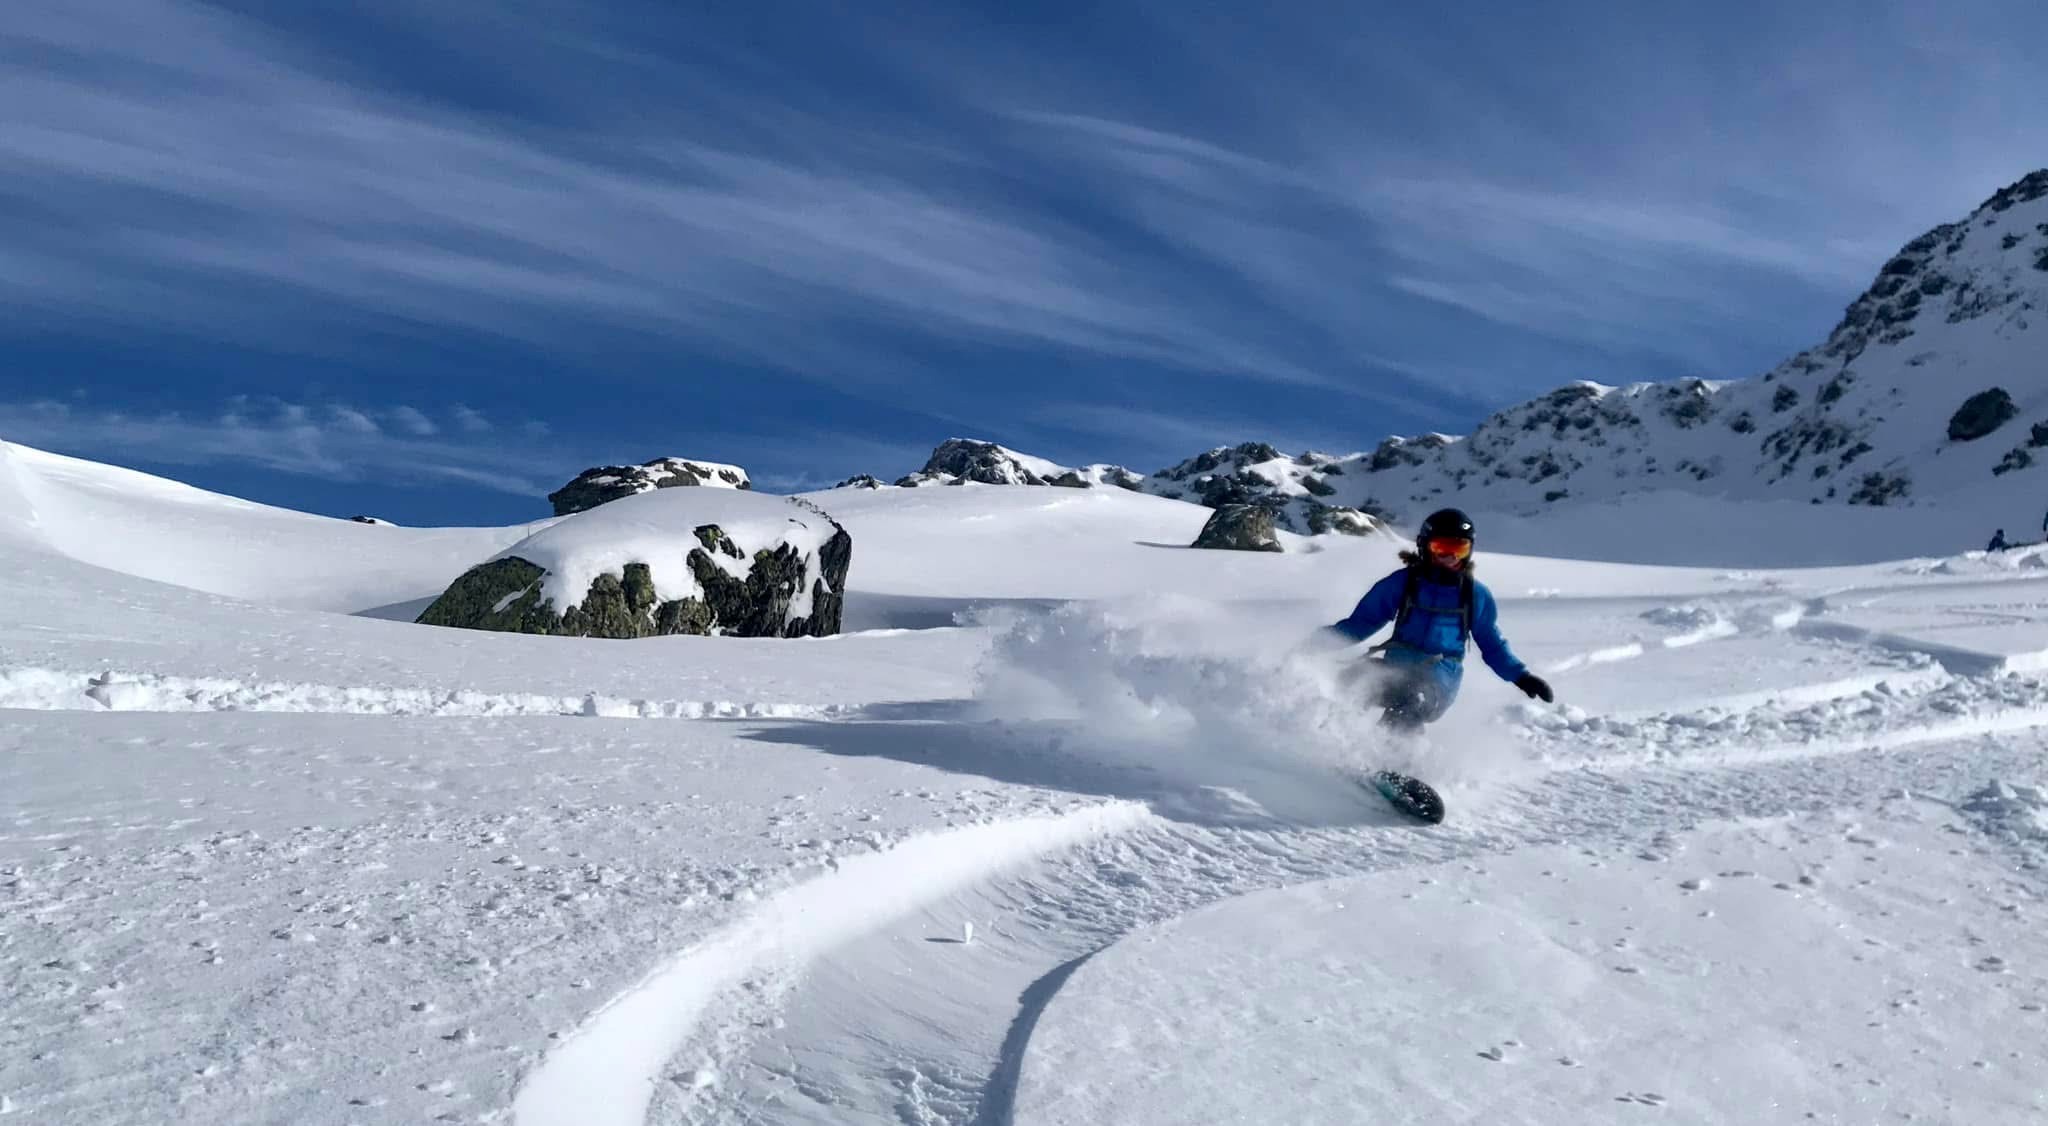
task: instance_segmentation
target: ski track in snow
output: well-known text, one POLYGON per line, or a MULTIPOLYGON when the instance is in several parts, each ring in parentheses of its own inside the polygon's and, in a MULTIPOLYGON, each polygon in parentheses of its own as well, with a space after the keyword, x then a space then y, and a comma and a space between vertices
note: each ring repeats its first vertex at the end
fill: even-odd
MULTIPOLYGON (((689 1045, 693 1067, 665 1084, 646 1077, 647 1064, 605 1086, 644 1116, 646 1088, 657 1091, 652 1121, 967 1122, 983 1126, 1006 1124, 1032 1024, 1077 964, 1135 930, 1236 895, 1340 876, 1475 859, 1528 846, 1567 843, 1652 857, 1670 849, 1668 833, 1698 825, 1853 806, 1906 792, 1940 792, 2033 769, 2044 745, 1983 740, 2048 727, 2048 683, 2021 677, 1960 677, 1909 669, 1900 677, 1838 681, 1835 690, 1626 721, 1529 710, 1559 722, 1525 732, 1548 771, 1466 809, 1453 790, 1454 818, 1436 830, 1405 832, 1408 823, 1361 797, 1367 826, 1204 823, 1200 816, 1157 817, 1006 874, 969 875, 896 910, 949 918, 1006 920, 994 940, 1036 966, 1010 1011, 990 1012, 978 1030, 979 1061, 900 1059, 900 1049, 858 1029, 833 1044, 835 1054, 857 1041, 876 1054, 841 1065, 882 1081, 864 1092, 844 1074, 827 1079, 806 1075, 804 1045, 780 1044, 781 1016, 832 990, 835 968, 886 965, 884 948, 902 938, 842 924, 804 941, 801 962, 773 987, 736 988, 732 944, 760 937, 749 925, 709 945, 709 975, 726 995, 714 1004, 704 979, 691 988, 689 1013, 724 1018, 694 1030, 664 1029, 658 1042, 689 1045), (813 1092, 833 1091, 829 1106, 808 1105, 813 1092)), ((942 990, 921 996, 913 979, 895 1003, 911 1012, 949 1008, 942 990)), ((644 1027, 639 1018, 619 1018, 622 1029, 644 1027)), ((635 995, 650 999, 664 990, 649 985, 635 995)))
MULTIPOLYGON (((1134 931, 1249 892, 1402 868, 1472 861, 1526 847, 1565 844, 1657 862, 1672 850, 1671 833, 1711 822, 1731 822, 1859 806, 1908 793, 1955 791, 1990 777, 2033 771, 2047 743, 1987 748, 1973 743, 1845 756, 1719 765, 1670 765, 1610 774, 1588 769, 1550 774, 1470 816, 1458 816, 1438 829, 1410 831, 1391 813, 1376 827, 1246 829, 1162 821, 1101 840, 968 890, 934 916, 1001 919, 1039 969, 1009 1011, 989 1012, 979 1030, 980 1067, 964 1071, 958 1060, 902 1059, 893 1046, 871 1046, 874 1056, 841 1063, 847 1070, 891 1077, 870 1103, 848 1103, 848 1084, 810 1080, 798 1069, 761 1061, 806 1058, 799 1046, 774 1044, 776 1023, 748 1020, 725 1030, 718 1070, 729 1075, 718 1087, 670 1094, 679 1103, 658 1121, 953 1122, 1005 1126, 1032 1023, 1079 963, 1134 931), (810 1105, 808 1091, 833 1090, 831 1106, 810 1105)), ((856 944, 820 957, 815 977, 829 980, 832 961, 870 967, 880 958, 856 944)), ((946 1008, 942 989, 918 996, 914 979, 891 987, 910 992, 894 1002, 911 1010, 946 1008)), ((786 1010, 806 1003, 801 991, 781 1002, 786 1010)), ((2046 849, 2021 861, 2037 868, 2048 856, 2046 849)))
MULTIPOLYGON (((1527 706, 1522 733, 1544 772, 1472 809, 1450 794, 1458 815, 1440 831, 1403 832, 1399 818, 1374 808, 1367 826, 1232 825, 1160 819, 1134 804, 1097 806, 1061 817, 1016 819, 913 838, 885 852, 840 860, 676 956, 596 1012, 522 1080, 511 1113, 520 1126, 679 1120, 717 1122, 755 1119, 766 1100, 802 1099, 801 1068, 749 1066, 774 1040, 780 1012, 804 1005, 813 979, 829 980, 835 963, 863 964, 878 929, 951 899, 950 917, 1006 920, 1012 946, 1038 967, 1012 1010, 986 1015, 980 1066, 893 1057, 885 1044, 865 1068, 889 1087, 873 1107, 848 1097, 843 1084, 825 1121, 1006 1122, 1033 1021, 1078 962, 1136 929, 1244 892, 1401 867, 1438 864, 1562 840, 1621 849, 1679 825, 1865 802, 1892 788, 1955 789, 1956 745, 2048 726, 2048 683, 2021 676, 1957 676, 1923 667, 1895 669, 1649 716, 1590 715, 1527 706)), ((684 718, 791 718, 859 724, 857 710, 801 705, 707 704, 73 673, 18 668, 0 672, 0 706, 81 710, 313 712, 437 716, 602 715, 684 718)), ((2040 753, 2014 747, 1975 754, 1971 770, 2023 776, 2040 753)))
POLYGON ((18 667, 0 669, 0 709, 166 712, 178 713, 236 711, 370 715, 475 717, 579 715, 606 718, 685 719, 830 719, 859 710, 855 707, 827 704, 763 701, 634 699, 590 693, 580 696, 376 686, 349 686, 186 677, 148 673, 94 673, 18 667))
MULTIPOLYGON (((516 1126, 639 1126, 664 1068, 720 992, 771 965, 791 974, 824 951, 1034 856, 1145 823, 1152 815, 1136 803, 1115 803, 1055 817, 1009 819, 912 838, 884 852, 840 860, 831 872, 774 895, 744 920, 683 953, 602 1008, 526 1078, 514 1104, 516 1126)), ((715 1071, 700 1069, 684 1078, 694 1087, 716 1083, 715 1071)))
POLYGON ((1614 769, 1676 762, 1711 767, 1748 762, 1759 763, 1916 746, 2048 727, 2048 681, 2024 676, 1956 677, 1936 669, 1874 674, 1772 693, 1743 694, 1697 709, 1662 714, 1590 716, 1527 707, 1532 749, 1551 768, 1590 767, 1614 769))

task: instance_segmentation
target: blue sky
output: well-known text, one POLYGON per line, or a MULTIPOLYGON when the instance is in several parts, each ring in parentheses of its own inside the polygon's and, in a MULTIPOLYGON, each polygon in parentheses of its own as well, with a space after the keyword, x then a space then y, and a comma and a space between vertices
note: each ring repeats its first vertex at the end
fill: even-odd
POLYGON ((427 523, 501 523, 545 513, 543 494, 586 465, 675 454, 739 463, 777 491, 911 471, 943 437, 981 435, 1063 462, 1116 461, 1145 472, 1225 441, 1350 451, 1397 432, 1467 429, 1491 410, 1569 380, 1750 376, 1821 337, 1892 250, 2048 160, 2046 4, 1841 3, 1279 4, 658 3, 591 0, 450 0, 314 5, 147 0, 15 0, 0 38, 0 436, 307 510, 427 523))

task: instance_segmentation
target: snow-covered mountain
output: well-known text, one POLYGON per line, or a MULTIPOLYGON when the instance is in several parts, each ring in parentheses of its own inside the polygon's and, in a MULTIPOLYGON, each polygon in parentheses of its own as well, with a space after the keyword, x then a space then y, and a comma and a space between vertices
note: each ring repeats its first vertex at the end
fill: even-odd
POLYGON ((1366 457, 1346 499, 1405 512, 1453 495, 1475 508, 1521 511, 1570 499, 1599 499, 1660 488, 1730 496, 1855 504, 1942 503, 1992 490, 2014 471, 2032 470, 2031 490, 2048 488, 2036 465, 2048 435, 2048 169, 1996 193, 1968 217, 1915 238, 1884 266, 1825 341, 1756 378, 1721 382, 1693 378, 1615 388, 1579 382, 1494 415, 1461 442, 1390 440, 1366 457))
POLYGON ((1442 504, 1524 517, 1572 504, 1672 491, 1736 499, 1831 504, 1964 506, 1984 524, 2026 527, 2048 497, 2048 241, 2048 168, 1996 193, 1967 217, 1916 237, 1886 264, 1825 340, 1757 377, 1722 381, 1694 378, 1613 387, 1578 381, 1490 416, 1467 436, 1388 437, 1370 450, 1337 456, 1310 451, 1291 457, 1262 442, 1217 448, 1147 476, 1105 465, 1065 467, 984 442, 951 439, 899 486, 960 483, 1112 485, 1205 504, 1260 503, 1275 507, 1281 526, 1300 533, 1373 530, 1381 519, 1408 524, 1442 504))

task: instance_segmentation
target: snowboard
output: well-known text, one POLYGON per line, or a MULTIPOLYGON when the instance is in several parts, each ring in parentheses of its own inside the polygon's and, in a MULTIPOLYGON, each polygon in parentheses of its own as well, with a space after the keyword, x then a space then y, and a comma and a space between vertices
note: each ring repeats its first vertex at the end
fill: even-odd
POLYGON ((1446 814, 1442 798, 1434 788, 1419 779, 1396 772, 1383 770, 1374 772, 1359 779, 1360 784, 1375 791, 1398 810, 1419 820, 1432 824, 1442 823, 1446 814))

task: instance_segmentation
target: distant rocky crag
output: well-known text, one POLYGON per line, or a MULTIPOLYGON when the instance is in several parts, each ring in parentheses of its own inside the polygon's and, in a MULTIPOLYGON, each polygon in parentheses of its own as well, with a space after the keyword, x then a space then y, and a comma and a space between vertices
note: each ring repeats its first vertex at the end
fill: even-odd
MULTIPOLYGON (((1227 505, 1252 505, 1266 510, 1277 528, 1304 535, 1331 533, 1363 535, 1379 530, 1381 522, 1371 513, 1327 501, 1337 491, 1325 482, 1338 458, 1311 452, 1290 458, 1264 442, 1217 448, 1148 476, 1112 464, 1062 466, 985 441, 952 437, 937 447, 923 469, 895 480, 895 487, 980 484, 1082 488, 1111 487, 1221 508, 1227 505)), ((842 482, 839 487, 880 488, 879 480, 865 475, 842 482)))
POLYGON ((671 457, 666 457, 631 466, 603 466, 587 469, 548 497, 556 516, 571 515, 617 499, 661 488, 702 486, 747 490, 752 487, 746 471, 736 466, 671 457))

